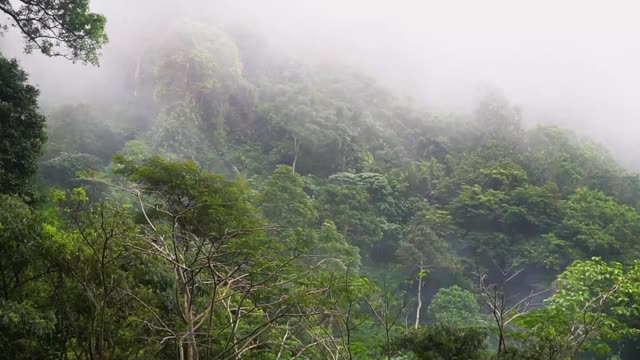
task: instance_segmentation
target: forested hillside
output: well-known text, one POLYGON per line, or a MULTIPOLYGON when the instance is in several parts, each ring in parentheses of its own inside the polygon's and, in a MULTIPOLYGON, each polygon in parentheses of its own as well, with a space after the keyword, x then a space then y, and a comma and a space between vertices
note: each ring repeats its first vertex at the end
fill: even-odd
MULTIPOLYGON (((130 55, 132 72, 118 79, 128 90, 119 97, 38 108, 38 93, 17 61, 0 56, 0 359, 549 359, 635 359, 640 321, 640 177, 618 165, 603 146, 561 128, 548 126, 523 127, 520 110, 497 90, 488 89, 469 113, 439 114, 394 94, 365 73, 338 64, 308 64, 281 54, 251 31, 223 29, 193 21, 179 21, 167 27, 159 40, 130 55)), ((88 43, 72 43, 68 58, 97 63, 96 51, 104 42, 100 19, 89 16, 96 29, 88 43)), ((0 0, 0 10, 12 5, 0 0)))

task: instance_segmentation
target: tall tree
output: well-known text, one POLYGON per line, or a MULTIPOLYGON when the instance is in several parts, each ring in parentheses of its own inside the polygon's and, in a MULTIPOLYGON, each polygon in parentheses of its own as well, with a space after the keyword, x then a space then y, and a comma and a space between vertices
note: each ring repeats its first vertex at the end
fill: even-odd
POLYGON ((32 209, 18 197, 0 194, 0 335, 0 359, 48 358, 43 346, 38 346, 43 333, 52 332, 54 323, 53 314, 47 310, 47 306, 41 306, 44 292, 42 287, 35 285, 48 271, 42 263, 38 250, 45 244, 42 240, 42 225, 39 218, 32 209))
POLYGON ((23 192, 37 169, 37 162, 46 140, 45 125, 45 117, 38 112, 38 103, 37 99, 39 92, 35 87, 27 83, 28 76, 15 59, 10 60, 0 55, 0 193, 6 193, 10 194, 23 192))
POLYGON ((415 215, 405 229, 402 239, 399 244, 398 255, 401 260, 411 268, 416 275, 418 284, 416 297, 417 301, 416 313, 414 327, 418 328, 420 323, 424 285, 425 280, 431 269, 438 268, 454 269, 458 266, 457 260, 452 254, 447 240, 452 234, 451 221, 446 212, 428 208, 415 215))
POLYGON ((158 318, 156 326, 166 333, 166 338, 175 341, 177 356, 179 360, 216 359, 237 359, 261 345, 268 346, 267 334, 279 321, 290 316, 305 316, 293 313, 293 305, 301 302, 299 296, 318 291, 296 286, 303 269, 293 270, 296 258, 287 255, 291 250, 263 235, 266 225, 257 210, 251 205, 252 195, 241 182, 224 180, 223 176, 202 172, 194 162, 169 162, 156 157, 138 165, 116 156, 117 172, 126 175, 131 182, 128 192, 135 196, 144 222, 143 228, 146 245, 141 251, 162 261, 173 274, 173 314, 166 320, 158 318), (289 288, 286 294, 276 292, 277 288, 289 288))

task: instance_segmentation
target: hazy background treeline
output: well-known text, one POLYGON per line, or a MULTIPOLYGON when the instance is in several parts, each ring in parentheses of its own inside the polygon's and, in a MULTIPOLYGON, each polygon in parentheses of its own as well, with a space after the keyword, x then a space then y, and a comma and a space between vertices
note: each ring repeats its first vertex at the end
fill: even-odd
POLYGON ((325 1, 321 3, 279 0, 266 3, 261 1, 215 1, 161 2, 144 0, 133 3, 125 1, 94 1, 91 8, 108 16, 107 30, 112 40, 104 49, 100 69, 76 66, 59 59, 50 60, 36 55, 23 58, 17 33, 8 33, 0 44, 9 55, 21 57, 24 65, 42 90, 44 102, 77 102, 92 97, 123 92, 123 80, 133 76, 135 59, 146 48, 140 45, 163 40, 158 35, 173 19, 187 17, 227 28, 243 28, 257 34, 280 52, 311 63, 338 61, 363 71, 400 94, 412 97, 438 113, 469 111, 482 85, 487 84, 498 87, 516 104, 522 108, 526 125, 542 123, 565 126, 606 144, 625 165, 637 169, 634 153, 638 143, 636 94, 640 76, 635 65, 640 58, 640 50, 633 37, 638 30, 633 14, 634 3, 623 1, 611 6, 594 2, 567 1, 560 4, 550 1, 523 4, 497 0, 477 4, 466 1, 455 1, 446 3, 403 0, 397 4, 384 1, 325 1), (92 86, 99 80, 101 87, 92 86))

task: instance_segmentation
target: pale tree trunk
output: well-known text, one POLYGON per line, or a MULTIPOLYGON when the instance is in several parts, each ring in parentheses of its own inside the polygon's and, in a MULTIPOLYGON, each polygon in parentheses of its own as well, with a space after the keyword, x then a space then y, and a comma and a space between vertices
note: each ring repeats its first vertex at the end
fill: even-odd
POLYGON ((301 143, 299 139, 294 135, 293 137, 294 141, 294 158, 292 164, 292 171, 295 175, 296 169, 296 165, 298 157, 300 147, 301 143))
POLYGON ((405 315, 405 330, 408 330, 409 328, 409 323, 408 319, 409 315, 409 311, 407 311, 405 315))
POLYGON ((187 350, 187 360, 198 360, 199 356, 194 332, 193 326, 192 324, 188 326, 188 330, 189 334, 187 336, 188 345, 187 350))
POLYGON ((420 320, 420 316, 422 305, 422 292, 423 280, 422 271, 424 266, 424 262, 421 258, 421 263, 419 268, 420 270, 418 276, 419 279, 418 284, 417 299, 418 297, 418 305, 416 311, 415 328, 417 329, 419 326, 420 320))
POLYGON ((195 321, 192 306, 192 298, 193 294, 191 293, 192 289, 185 285, 184 306, 184 310, 187 328, 186 330, 187 332, 185 337, 187 340, 187 360, 198 360, 199 356, 195 334, 195 321))
POLYGON ((187 332, 185 337, 187 341, 187 360, 195 360, 199 359, 195 334, 194 319, 193 312, 191 306, 191 295, 188 291, 184 296, 185 304, 185 315, 187 328, 186 330, 187 332))
POLYGON ((192 302, 193 296, 192 292, 194 289, 187 284, 185 271, 179 266, 175 266, 174 270, 175 274, 175 284, 180 290, 176 289, 176 305, 181 309, 180 311, 187 331, 181 336, 179 344, 178 354, 179 360, 198 360, 199 356, 195 334, 195 318, 193 313, 192 302), (185 347, 186 349, 186 358, 185 355, 185 347))
POLYGON ((283 337, 280 349, 277 355, 276 360, 280 360, 286 344, 286 341, 289 335, 289 326, 290 322, 287 322, 285 334, 283 337))
POLYGON ((136 67, 134 75, 134 89, 133 96, 137 98, 138 92, 138 87, 140 78, 141 64, 141 56, 138 56, 136 64, 136 67))
POLYGON ((177 344, 178 358, 180 360, 185 360, 184 350, 183 346, 183 342, 182 340, 178 340, 177 344))

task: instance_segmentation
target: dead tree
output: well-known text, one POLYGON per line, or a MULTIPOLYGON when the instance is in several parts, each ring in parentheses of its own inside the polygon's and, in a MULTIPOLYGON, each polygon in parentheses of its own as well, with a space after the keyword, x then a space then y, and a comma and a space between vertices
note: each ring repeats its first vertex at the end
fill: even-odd
POLYGON ((381 297, 381 300, 378 304, 370 299, 367 302, 376 320, 383 328, 385 332, 385 354, 388 360, 391 360, 391 330, 395 327, 398 320, 406 308, 407 302, 407 292, 403 291, 399 304, 396 309, 393 309, 393 299, 388 285, 386 281, 383 281, 383 285, 381 297))
POLYGON ((490 313, 496 326, 498 333, 498 354, 503 353, 507 351, 506 340, 506 329, 508 325, 516 319, 530 311, 540 306, 544 294, 552 289, 547 289, 540 291, 531 290, 528 295, 523 297, 509 294, 509 286, 515 278, 522 273, 523 269, 514 269, 513 263, 503 268, 495 264, 499 271, 497 282, 490 282, 488 275, 477 270, 475 274, 478 280, 477 284, 481 303, 490 313))

